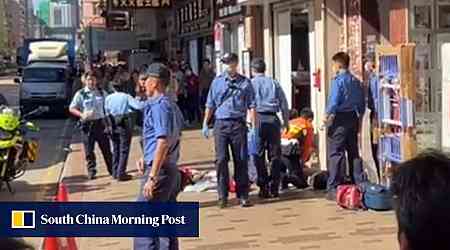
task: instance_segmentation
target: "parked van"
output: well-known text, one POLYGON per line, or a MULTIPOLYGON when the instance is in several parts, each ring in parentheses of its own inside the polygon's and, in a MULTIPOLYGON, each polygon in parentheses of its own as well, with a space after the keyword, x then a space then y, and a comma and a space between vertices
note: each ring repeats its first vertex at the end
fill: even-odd
POLYGON ((70 76, 71 72, 70 67, 62 63, 51 63, 41 62, 39 63, 34 63, 24 68, 22 74, 22 80, 19 81, 20 87, 20 104, 23 112, 27 112, 41 106, 47 106, 54 111, 66 111, 72 96, 72 81, 70 76))

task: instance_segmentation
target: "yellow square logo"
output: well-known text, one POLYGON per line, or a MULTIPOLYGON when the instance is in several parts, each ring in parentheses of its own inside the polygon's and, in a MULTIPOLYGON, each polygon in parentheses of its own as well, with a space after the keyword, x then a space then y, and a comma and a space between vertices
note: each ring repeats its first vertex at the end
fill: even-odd
POLYGON ((34 229, 35 227, 35 211, 31 210, 12 210, 11 215, 11 228, 16 229, 34 229))

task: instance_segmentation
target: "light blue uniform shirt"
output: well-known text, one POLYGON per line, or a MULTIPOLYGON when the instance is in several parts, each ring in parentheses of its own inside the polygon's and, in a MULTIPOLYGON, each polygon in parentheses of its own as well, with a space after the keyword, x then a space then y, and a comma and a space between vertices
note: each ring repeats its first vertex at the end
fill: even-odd
POLYGON ((166 96, 162 96, 148 100, 145 104, 144 113, 143 140, 144 161, 146 165, 150 165, 154 159, 158 138, 165 138, 168 140, 169 148, 169 152, 163 165, 167 167, 175 167, 179 158, 180 143, 179 142, 181 136, 181 132, 184 124, 184 119, 177 105, 166 96))
POLYGON ((69 108, 76 108, 82 112, 89 111, 93 111, 93 115, 86 120, 96 120, 101 119, 105 117, 105 113, 104 102, 107 95, 106 91, 96 89, 92 90, 86 87, 76 92, 75 96, 73 98, 69 108))
POLYGON ((255 93, 256 111, 259 113, 264 112, 268 112, 275 113, 282 112, 283 119, 284 123, 289 121, 289 109, 287 100, 284 92, 279 83, 275 80, 262 74, 257 74, 252 80, 252 85, 255 93))
POLYGON ((105 109, 108 115, 117 116, 125 115, 138 110, 142 110, 144 106, 144 102, 140 101, 128 94, 121 92, 115 92, 106 97, 105 105, 105 109))
POLYGON ((215 119, 238 119, 240 118, 245 119, 248 110, 256 107, 253 88, 250 80, 243 76, 238 74, 236 78, 232 80, 228 73, 224 73, 215 78, 212 83, 209 91, 207 101, 205 106, 210 109, 215 109, 215 119), (231 95, 231 91, 233 95, 224 101, 227 95, 231 95))
POLYGON ((365 100, 363 88, 359 80, 348 71, 343 70, 335 77, 332 83, 331 91, 328 102, 327 110, 327 114, 334 114, 342 112, 356 112, 359 117, 362 117, 365 111, 365 100))

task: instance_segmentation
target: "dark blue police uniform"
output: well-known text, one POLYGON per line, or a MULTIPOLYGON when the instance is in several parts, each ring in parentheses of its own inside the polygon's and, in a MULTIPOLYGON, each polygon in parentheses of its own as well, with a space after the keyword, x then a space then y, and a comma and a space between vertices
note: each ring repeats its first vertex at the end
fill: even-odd
POLYGON ((241 199, 248 199, 249 178, 248 173, 248 167, 247 128, 245 120, 248 110, 255 107, 254 96, 254 92, 250 80, 239 74, 233 78, 228 73, 224 73, 216 77, 213 81, 207 98, 206 107, 215 111, 215 119, 214 130, 215 142, 216 164, 218 183, 218 194, 220 200, 225 201, 228 199, 229 172, 228 163, 230 158, 229 153, 229 147, 231 147, 231 152, 233 156, 234 166, 234 176, 236 184, 236 189, 237 197, 241 199))
POLYGON ((260 138, 259 143, 259 150, 256 162, 258 177, 257 183, 260 188, 260 196, 263 198, 268 196, 270 182, 270 191, 273 196, 278 196, 280 180, 281 158, 281 123, 277 115, 278 111, 282 111, 283 121, 285 125, 289 123, 289 113, 287 100, 283 91, 278 82, 273 79, 262 74, 256 74, 252 80, 252 84, 255 92, 255 96, 257 117, 257 134, 260 138), (269 177, 266 165, 266 158, 265 153, 267 149, 271 165, 271 172, 269 177))
POLYGON ((327 108, 327 115, 335 115, 334 120, 328 129, 327 135, 328 137, 328 146, 329 172, 329 176, 327 188, 330 193, 334 193, 338 185, 343 184, 345 180, 346 166, 345 154, 347 153, 351 178, 353 183, 361 183, 364 178, 362 165, 362 161, 359 155, 358 142, 359 122, 365 111, 365 99, 362 85, 358 79, 346 70, 341 70, 333 80, 327 108))

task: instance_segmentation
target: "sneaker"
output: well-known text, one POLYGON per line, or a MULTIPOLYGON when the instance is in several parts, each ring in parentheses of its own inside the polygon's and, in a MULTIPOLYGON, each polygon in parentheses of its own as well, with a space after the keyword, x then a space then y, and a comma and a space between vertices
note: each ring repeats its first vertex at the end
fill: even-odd
POLYGON ((265 187, 261 187, 258 194, 259 198, 263 199, 267 199, 271 197, 270 196, 268 189, 265 187))
POLYGON ((336 191, 328 191, 326 195, 326 200, 334 202, 336 202, 336 191))
POLYGON ((252 204, 249 199, 243 199, 245 198, 241 199, 240 200, 240 206, 244 208, 249 207, 253 206, 252 205, 252 204))
POLYGON ((96 173, 94 172, 89 172, 88 174, 88 178, 89 180, 93 180, 96 179, 96 173))
POLYGON ((223 209, 227 207, 228 203, 229 202, 225 199, 220 199, 218 202, 218 207, 221 209, 223 209))
POLYGON ((121 182, 128 181, 134 178, 133 177, 133 176, 128 174, 124 174, 122 175, 118 177, 117 176, 117 181, 121 182))

